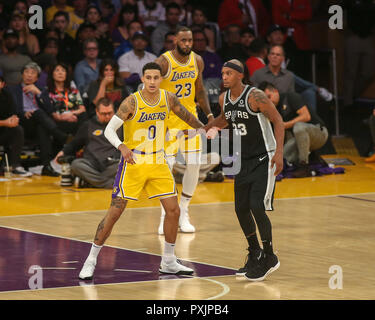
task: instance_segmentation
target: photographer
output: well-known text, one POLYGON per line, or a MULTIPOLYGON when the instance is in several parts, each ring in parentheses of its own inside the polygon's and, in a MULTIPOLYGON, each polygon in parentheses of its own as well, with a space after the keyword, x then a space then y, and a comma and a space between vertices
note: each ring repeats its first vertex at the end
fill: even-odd
POLYGON ((117 171, 120 152, 113 147, 104 135, 104 129, 114 114, 114 107, 112 102, 106 98, 101 98, 98 102, 96 108, 96 115, 85 121, 79 129, 76 135, 72 141, 64 146, 63 150, 57 154, 55 161, 63 164, 69 161, 70 156, 74 156, 82 147, 84 150, 82 158, 74 159, 71 164, 71 174, 76 177, 76 181, 77 187, 94 187, 112 189, 114 180, 117 171))

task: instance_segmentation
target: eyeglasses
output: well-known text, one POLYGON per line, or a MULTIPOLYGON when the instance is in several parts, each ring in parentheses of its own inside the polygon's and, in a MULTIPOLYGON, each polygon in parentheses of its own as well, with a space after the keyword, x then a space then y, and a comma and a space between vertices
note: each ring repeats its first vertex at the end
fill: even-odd
POLYGON ((99 49, 96 47, 87 47, 86 50, 89 51, 94 51, 99 49))

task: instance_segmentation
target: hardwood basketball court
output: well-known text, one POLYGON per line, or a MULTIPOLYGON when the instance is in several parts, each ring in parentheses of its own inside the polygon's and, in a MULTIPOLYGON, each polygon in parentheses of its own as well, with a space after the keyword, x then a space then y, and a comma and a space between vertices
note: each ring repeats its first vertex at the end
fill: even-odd
POLYGON ((87 255, 98 224, 104 215, 110 202, 111 190, 64 188, 60 187, 58 178, 34 176, 30 178, 0 182, 0 299, 134 299, 138 300, 181 299, 216 300, 295 299, 375 299, 373 284, 375 280, 375 253, 372 249, 375 239, 375 164, 365 164, 360 157, 334 154, 333 158, 347 157, 354 162, 354 166, 344 166, 345 174, 297 179, 287 179, 277 182, 274 207, 276 211, 269 213, 273 228, 273 245, 281 264, 279 269, 262 282, 253 283, 234 275, 235 270, 243 266, 246 255, 247 244, 243 237, 234 211, 233 196, 233 180, 228 179, 221 183, 203 183, 199 185, 190 207, 191 222, 198 228, 195 234, 178 234, 176 249, 177 256, 196 271, 193 277, 166 276, 158 274, 158 265, 163 246, 164 237, 157 234, 160 212, 158 200, 143 199, 138 202, 132 202, 116 225, 98 259, 98 265, 93 282, 83 282, 78 279, 78 274, 87 255), (42 271, 42 278, 35 278, 38 271, 42 271))

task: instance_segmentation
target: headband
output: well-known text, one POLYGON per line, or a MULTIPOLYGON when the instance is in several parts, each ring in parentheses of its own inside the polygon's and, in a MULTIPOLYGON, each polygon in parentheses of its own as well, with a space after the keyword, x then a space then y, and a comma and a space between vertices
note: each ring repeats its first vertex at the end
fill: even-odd
POLYGON ((244 73, 243 67, 240 66, 231 62, 225 62, 223 66, 224 67, 232 68, 233 69, 241 73, 244 73))

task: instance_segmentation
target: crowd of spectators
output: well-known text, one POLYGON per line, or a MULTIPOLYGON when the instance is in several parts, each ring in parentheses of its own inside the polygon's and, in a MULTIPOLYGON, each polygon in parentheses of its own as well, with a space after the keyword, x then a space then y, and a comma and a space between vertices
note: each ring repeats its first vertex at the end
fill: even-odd
POLYGON ((304 107, 317 113, 317 96, 327 101, 332 100, 332 94, 324 88, 314 85, 305 79, 306 59, 310 45, 306 24, 312 19, 313 11, 310 0, 272 0, 223 0, 217 3, 182 0, 20 0, 14 2, 0 0, 0 139, 5 151, 10 154, 10 164, 14 172, 27 176, 31 174, 22 167, 19 157, 24 144, 37 144, 40 150, 40 163, 43 167, 41 174, 55 176, 59 174, 49 165, 52 158, 73 138, 83 125, 87 128, 89 119, 98 116, 98 102, 105 98, 111 100, 115 112, 123 99, 139 87, 142 66, 166 51, 174 48, 174 33, 181 24, 190 27, 193 32, 193 50, 203 57, 205 65, 203 79, 214 111, 221 89, 221 68, 224 61, 237 59, 243 62, 248 72, 246 80, 256 85, 266 81, 275 87, 281 95, 291 92, 302 96, 304 107), (40 5, 44 11, 43 29, 30 29, 28 23, 28 8, 32 5, 40 5), (217 19, 210 20, 210 10, 217 10, 217 19))

